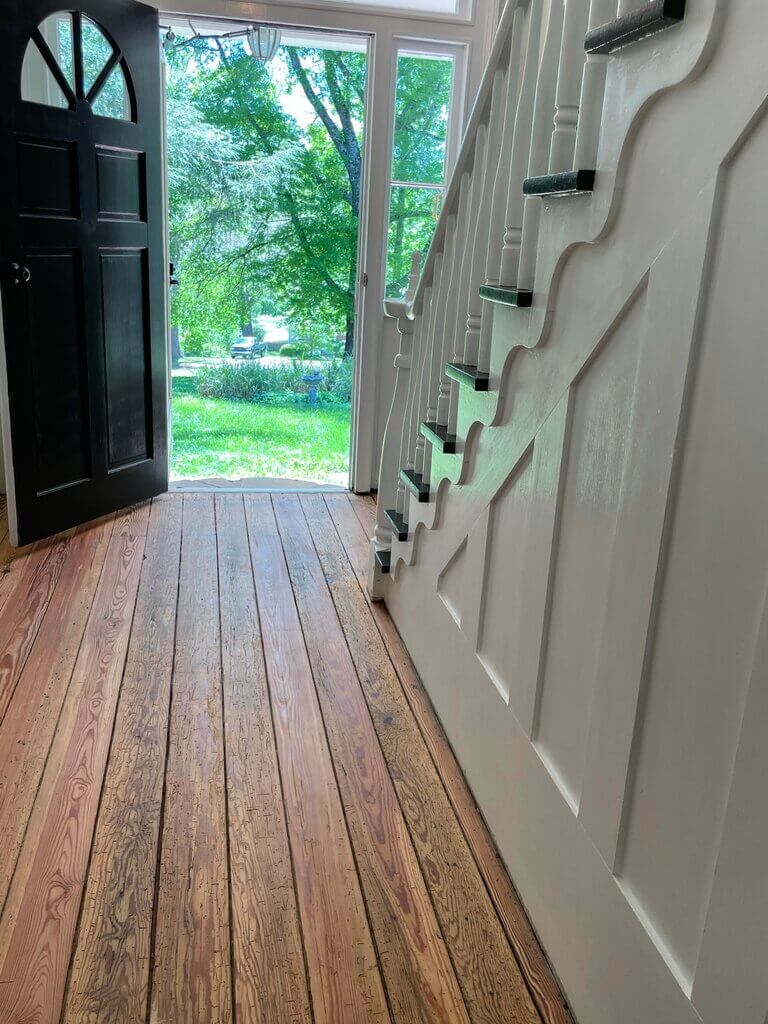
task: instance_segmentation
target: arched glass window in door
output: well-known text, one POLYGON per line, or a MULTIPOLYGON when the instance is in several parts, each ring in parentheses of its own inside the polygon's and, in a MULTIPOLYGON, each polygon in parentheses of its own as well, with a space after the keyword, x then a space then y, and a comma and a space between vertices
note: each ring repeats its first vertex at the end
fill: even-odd
POLYGON ((62 11, 47 16, 34 32, 27 46, 22 68, 21 100, 64 109, 74 109, 78 100, 86 100, 96 116, 135 122, 135 105, 129 73, 122 55, 103 30, 92 20, 79 12, 62 11))

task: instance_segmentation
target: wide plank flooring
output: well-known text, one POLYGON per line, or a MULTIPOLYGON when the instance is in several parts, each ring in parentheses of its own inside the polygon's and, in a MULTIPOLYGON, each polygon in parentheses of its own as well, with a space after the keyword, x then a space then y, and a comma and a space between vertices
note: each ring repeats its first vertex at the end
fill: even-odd
POLYGON ((565 1004, 420 682, 385 608, 369 603, 364 586, 375 509, 369 499, 341 494, 240 494, 172 494, 21 551, 10 548, 3 504, 0 508, 0 1023, 16 1024, 572 1024, 565 1004))

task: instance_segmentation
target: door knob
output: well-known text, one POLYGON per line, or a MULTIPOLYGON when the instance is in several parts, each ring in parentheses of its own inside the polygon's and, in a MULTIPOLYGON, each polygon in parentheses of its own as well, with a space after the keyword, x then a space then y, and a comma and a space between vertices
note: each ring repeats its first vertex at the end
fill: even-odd
POLYGON ((13 285, 27 284, 31 279, 31 272, 29 268, 14 262, 10 265, 11 275, 11 281, 13 285))

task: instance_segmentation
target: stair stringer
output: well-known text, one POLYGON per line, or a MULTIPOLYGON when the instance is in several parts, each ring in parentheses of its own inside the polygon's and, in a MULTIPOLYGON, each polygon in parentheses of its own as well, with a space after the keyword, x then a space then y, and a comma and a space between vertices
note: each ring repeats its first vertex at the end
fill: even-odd
POLYGON ((421 536, 437 528, 440 521, 440 506, 454 490, 449 485, 465 485, 471 482, 477 458, 477 448, 484 428, 496 428, 507 420, 514 391, 514 373, 518 360, 548 342, 562 276, 572 258, 605 241, 613 231, 620 214, 636 138, 646 117, 660 100, 685 83, 693 82, 705 71, 715 52, 729 0, 706 0, 687 13, 685 22, 672 33, 650 38, 609 59, 602 123, 618 127, 602 131, 597 162, 599 170, 595 192, 573 198, 527 199, 544 203, 540 228, 533 305, 527 309, 492 307, 494 320, 490 392, 460 394, 458 433, 464 439, 458 454, 450 456, 432 454, 432 479, 438 481, 432 503, 411 505, 412 534, 407 542, 394 541, 392 546, 393 582, 398 582, 400 565, 415 565, 421 536), (505 339, 510 335, 520 341, 509 346, 505 339))

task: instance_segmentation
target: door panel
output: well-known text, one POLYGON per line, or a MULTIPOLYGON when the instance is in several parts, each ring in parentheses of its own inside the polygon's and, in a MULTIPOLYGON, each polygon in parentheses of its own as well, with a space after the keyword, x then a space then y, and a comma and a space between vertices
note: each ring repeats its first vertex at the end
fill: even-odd
POLYGON ((151 456, 150 424, 147 417, 147 396, 148 338, 145 311, 147 293, 146 250, 118 253, 102 250, 101 259, 102 299, 104 319, 109 465, 111 472, 128 464, 151 456))
POLYGON ((87 368, 81 339, 83 332, 83 283, 80 251, 26 252, 23 263, 30 269, 31 279, 25 290, 28 303, 30 375, 33 381, 35 428, 34 434, 36 461, 35 489, 38 497, 58 488, 76 485, 91 477, 89 428, 87 405, 87 368), (54 292, 61 298, 55 305, 47 300, 54 292))
POLYGON ((0 265, 7 378, 3 381, 10 437, 5 438, 13 540, 25 543, 159 493, 167 488, 165 289, 162 181, 160 61, 156 12, 132 0, 85 0, 76 11, 59 11, 55 0, 0 0, 0 14, 6 29, 0 41, 0 164, 8 202, 0 212, 0 265))

